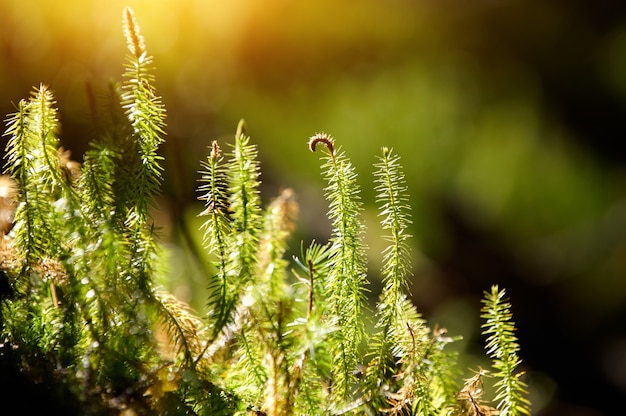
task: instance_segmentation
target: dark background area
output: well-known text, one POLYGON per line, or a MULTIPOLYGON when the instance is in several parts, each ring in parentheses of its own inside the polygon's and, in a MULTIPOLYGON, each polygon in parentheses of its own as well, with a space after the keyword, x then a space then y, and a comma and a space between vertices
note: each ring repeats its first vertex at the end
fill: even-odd
MULTIPOLYGON (((626 115, 626 2, 618 1, 547 0, 475 1, 298 1, 172 1, 130 1, 156 64, 157 86, 168 111, 164 193, 157 218, 172 256, 172 291, 201 310, 203 281, 189 260, 180 228, 197 226, 196 172, 211 140, 230 141, 239 118, 245 118, 261 156, 264 199, 269 199, 282 187, 293 187, 301 204, 300 239, 324 241, 328 232, 318 160, 306 150, 306 139, 318 131, 330 132, 353 160, 362 180, 373 290, 376 295, 377 233, 370 168, 382 145, 394 147, 406 169, 414 216, 415 254, 413 298, 428 319, 463 333, 469 353, 481 353, 478 314, 482 292, 495 283, 507 289, 512 305, 536 415, 614 415, 626 396, 626 157, 623 144, 626 115)), ((120 24, 124 2, 0 0, 0 112, 7 115, 40 81, 50 86, 59 101, 62 143, 78 160, 94 134, 86 91, 104 98, 109 80, 119 80, 126 52, 120 24)))

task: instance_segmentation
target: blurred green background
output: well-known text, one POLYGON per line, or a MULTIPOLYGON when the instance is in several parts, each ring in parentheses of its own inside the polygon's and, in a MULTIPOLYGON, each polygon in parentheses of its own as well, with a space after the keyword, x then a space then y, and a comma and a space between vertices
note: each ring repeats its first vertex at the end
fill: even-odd
POLYGON ((307 138, 321 130, 333 135, 355 164, 363 189, 373 297, 377 292, 376 278, 381 244, 372 189, 372 166, 383 145, 395 148, 405 166, 414 214, 415 274, 411 289, 415 302, 428 319, 465 336, 464 346, 470 354, 480 354, 480 297, 494 282, 506 287, 512 302, 536 415, 602 415, 622 406, 626 391, 626 156, 623 145, 626 117, 626 3, 619 1, 512 0, 508 1, 402 0, 379 1, 197 0, 92 1, 0 0, 0 112, 6 114, 41 81, 55 91, 60 113, 62 143, 79 160, 94 135, 86 90, 104 96, 108 81, 120 79, 126 51, 120 22, 125 4, 133 8, 156 66, 157 88, 168 110, 164 191, 157 219, 171 258, 171 290, 201 310, 204 304, 202 276, 184 238, 184 229, 197 227, 196 173, 211 141, 230 142, 239 119, 244 118, 261 157, 264 201, 285 187, 293 187, 302 206, 295 243, 326 240, 329 231, 318 157, 307 150, 307 138))

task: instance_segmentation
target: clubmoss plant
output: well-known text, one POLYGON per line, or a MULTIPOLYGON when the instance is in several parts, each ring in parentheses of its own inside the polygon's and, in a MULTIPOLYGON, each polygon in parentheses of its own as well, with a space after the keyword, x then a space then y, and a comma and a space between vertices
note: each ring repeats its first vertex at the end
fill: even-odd
POLYGON ((334 340, 331 344, 334 364, 332 374, 333 382, 333 394, 338 398, 346 399, 350 397, 356 376, 355 370, 358 364, 359 346, 364 337, 364 324, 362 316, 366 278, 366 260, 362 241, 363 227, 360 217, 362 208, 359 196, 360 189, 356 180, 357 176, 351 163, 341 149, 336 149, 332 137, 322 133, 312 137, 309 142, 310 149, 314 152, 319 144, 323 144, 327 152, 323 167, 325 179, 328 183, 326 194, 329 205, 328 216, 332 223, 333 231, 330 241, 330 250, 332 254, 329 272, 323 276, 322 295, 327 300, 328 318, 332 317, 336 329, 331 336, 334 340))
POLYGON ((164 171, 158 151, 165 138, 165 109, 155 91, 152 64, 132 11, 126 8, 122 17, 129 53, 122 84, 112 86, 106 106, 95 109, 98 135, 84 156, 82 167, 60 145, 58 116, 52 91, 42 84, 6 120, 7 161, 0 185, 0 374, 3 386, 11 386, 9 380, 23 380, 11 388, 27 390, 43 410, 85 415, 124 414, 225 415, 339 415, 343 414, 448 415, 510 415, 531 414, 525 385, 521 378, 519 351, 509 305, 496 285, 485 295, 483 313, 487 354, 494 362, 495 408, 482 395, 483 369, 462 383, 464 372, 448 345, 456 340, 442 328, 429 326, 412 303, 408 289, 412 269, 410 243, 411 209, 399 155, 384 146, 374 169, 376 198, 387 248, 383 251, 382 291, 373 312, 374 333, 366 332, 367 263, 358 176, 347 155, 331 136, 320 132, 309 139, 309 149, 321 153, 331 234, 328 243, 302 243, 301 254, 291 261, 286 257, 298 210, 294 190, 285 189, 267 206, 261 205, 258 151, 240 121, 232 145, 211 144, 200 170, 199 199, 204 203, 203 247, 211 258, 206 311, 198 314, 159 284, 164 275, 163 255, 152 216, 164 171))
POLYGON ((483 325, 483 334, 488 336, 486 342, 486 349, 493 362, 494 376, 499 379, 495 384, 497 395, 495 399, 502 414, 509 414, 513 416, 522 415, 530 415, 530 403, 527 397, 527 386, 521 378, 524 372, 518 372, 517 368, 521 363, 518 353, 520 348, 515 335, 515 325, 512 320, 511 306, 505 297, 505 290, 500 290, 497 285, 493 285, 490 292, 486 292, 483 300, 482 317, 485 321, 483 325))

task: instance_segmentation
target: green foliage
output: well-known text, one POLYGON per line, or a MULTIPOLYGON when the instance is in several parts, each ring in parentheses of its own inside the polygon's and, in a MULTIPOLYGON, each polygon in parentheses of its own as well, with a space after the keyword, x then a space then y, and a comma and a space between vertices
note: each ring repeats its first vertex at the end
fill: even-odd
MULTIPOLYGON (((346 153, 326 134, 311 137, 309 148, 325 147, 322 166, 332 232, 328 244, 310 243, 291 264, 285 257, 298 211, 294 191, 287 189, 265 207, 260 203, 258 154, 240 121, 231 150, 225 156, 217 142, 213 142, 200 172, 199 198, 205 203, 203 247, 211 257, 213 274, 206 277, 209 291, 206 316, 201 316, 157 284, 162 274, 162 253, 151 217, 163 174, 158 149, 164 138, 164 108, 154 90, 150 59, 131 10, 124 10, 124 27, 130 53, 121 87, 113 87, 97 125, 99 135, 85 155, 83 167, 69 158, 69 153, 59 147, 57 112, 51 91, 42 85, 7 118, 7 174, 0 186, 19 190, 8 210, 17 205, 11 231, 2 229, 0 268, 0 368, 26 377, 33 386, 43 382, 59 403, 69 403, 66 413, 87 414, 291 415, 344 414, 460 415, 497 414, 498 410, 480 402, 482 371, 460 386, 457 356, 446 348, 454 340, 440 327, 430 328, 410 300, 407 289, 412 267, 408 228, 412 221, 400 158, 384 147, 374 172, 385 249, 382 269, 383 287, 374 315, 374 334, 366 334, 367 263, 358 176, 346 153)), ((488 355, 494 359, 498 408, 503 415, 530 414, 526 387, 515 370, 519 363, 517 342, 504 294, 495 287, 485 297, 484 313, 488 355)))
POLYGON ((388 412, 435 415, 454 405, 455 384, 453 371, 456 357, 452 354, 443 352, 444 346, 454 340, 445 336, 445 330, 434 328, 432 333, 407 296, 408 278, 411 272, 408 227, 410 223, 410 209, 402 168, 397 155, 390 149, 383 147, 375 175, 376 188, 382 227, 388 233, 382 236, 389 244, 384 251, 384 260, 381 272, 383 279, 383 289, 377 307, 377 333, 370 344, 372 357, 367 371, 368 405, 374 411, 387 408, 388 412), (397 382, 400 376, 404 382, 397 382))
POLYGON ((519 348, 515 334, 515 326, 512 320, 511 307, 506 299, 504 290, 499 290, 498 286, 493 286, 490 292, 485 292, 483 312, 482 316, 485 320, 483 334, 488 336, 486 343, 487 354, 492 358, 492 364, 495 371, 494 375, 499 379, 496 383, 497 393, 495 400, 498 404, 497 408, 501 410, 500 414, 504 416, 530 415, 530 404, 527 398, 527 386, 521 379, 523 372, 515 372, 521 361, 518 356, 519 348))
POLYGON ((352 393, 351 389, 356 379, 355 369, 358 363, 359 347, 364 335, 364 324, 362 318, 365 285, 366 263, 363 245, 361 239, 363 227, 360 217, 362 208, 359 198, 360 189, 356 180, 357 176, 351 163, 340 149, 335 149, 333 138, 322 133, 311 137, 309 144, 311 150, 315 151, 317 145, 321 143, 325 145, 328 155, 323 166, 325 179, 327 180, 326 197, 329 202, 328 218, 332 221, 333 231, 330 241, 332 254, 330 271, 323 277, 323 295, 327 300, 327 307, 337 329, 332 334, 332 350, 334 363, 332 376, 334 381, 333 392, 339 398, 348 398, 352 393))

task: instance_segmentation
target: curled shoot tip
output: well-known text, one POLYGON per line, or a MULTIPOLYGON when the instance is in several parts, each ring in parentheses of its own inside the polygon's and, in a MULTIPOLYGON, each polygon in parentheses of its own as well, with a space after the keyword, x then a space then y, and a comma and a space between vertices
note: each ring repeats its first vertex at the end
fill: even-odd
POLYGON ((324 133, 317 133, 309 139, 308 145, 311 151, 314 152, 316 151, 316 147, 318 143, 323 143, 327 148, 330 154, 334 157, 335 148, 334 147, 334 140, 331 136, 324 133))

